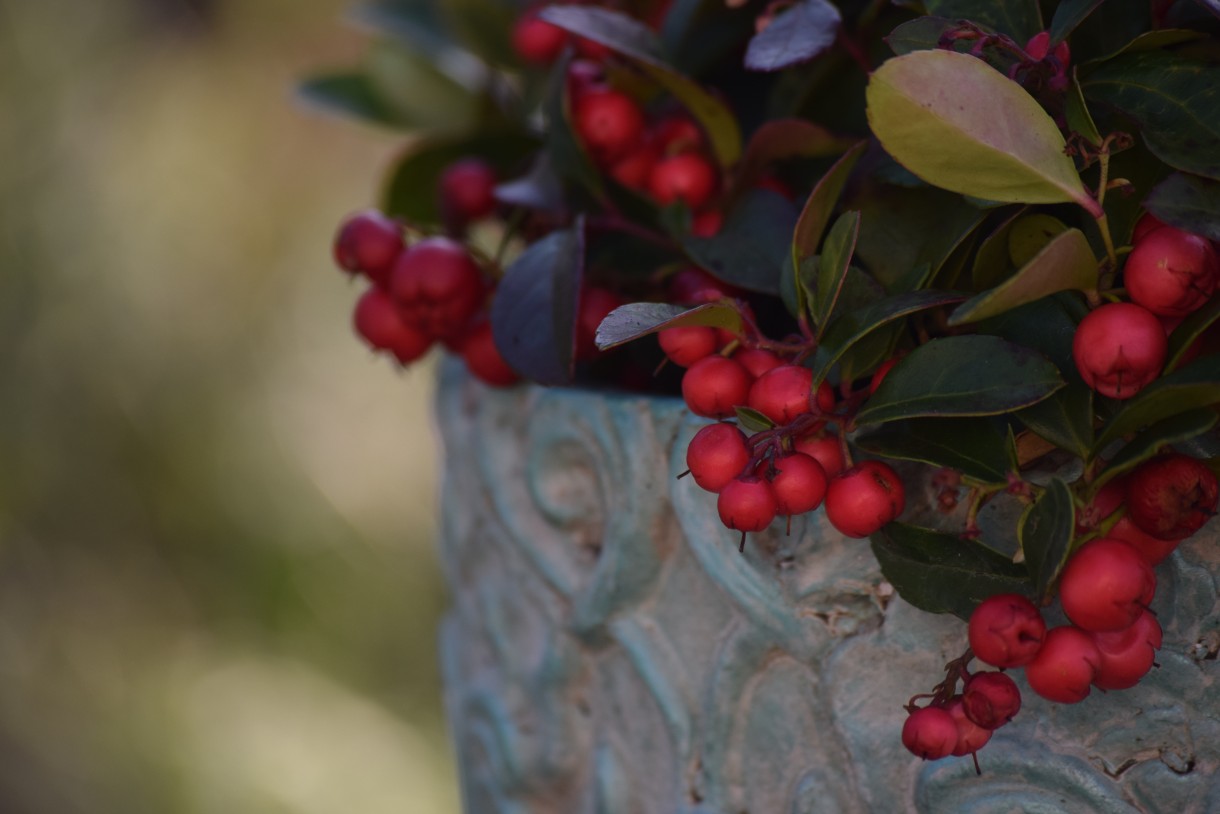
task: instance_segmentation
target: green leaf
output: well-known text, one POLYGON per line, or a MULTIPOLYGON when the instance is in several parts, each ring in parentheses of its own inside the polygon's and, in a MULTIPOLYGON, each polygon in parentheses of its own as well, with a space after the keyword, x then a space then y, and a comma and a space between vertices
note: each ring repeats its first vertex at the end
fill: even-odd
POLYGON ((550 6, 540 16, 553 24, 611 48, 629 59, 683 104, 704 129, 714 154, 721 166, 728 167, 736 163, 741 156, 742 140, 740 128, 732 111, 725 103, 702 88, 699 84, 677 72, 662 56, 660 39, 646 25, 623 14, 603 8, 580 6, 550 6))
POLYGON ((1204 236, 1214 241, 1220 241, 1220 182, 1182 173, 1173 173, 1151 190, 1144 202, 1145 208, 1158 218, 1168 224, 1190 232, 1204 236))
POLYGON ((1022 44, 1043 28, 1041 17, 1036 0, 926 0, 924 5, 929 14, 956 20, 964 19, 1010 36, 1022 44))
POLYGON ((1071 491, 1063 481, 1057 477, 1050 479, 1045 491, 1026 511, 1018 528, 1018 536, 1024 555, 1025 563, 1039 599, 1050 599, 1052 588, 1067 561, 1075 526, 1075 508, 1071 491))
POLYGON ((796 212, 791 202, 783 196, 770 190, 756 189, 746 193, 728 216, 720 232, 710 239, 685 235, 682 239, 683 248, 696 263, 720 279, 749 290, 774 295, 780 294, 789 238, 796 221, 796 212))
POLYGON ((875 393, 858 413, 857 424, 862 426, 906 418, 993 415, 1012 411, 1040 401, 1063 386, 1064 382, 1054 365, 1032 350, 993 336, 970 335, 936 339, 918 347, 890 372, 875 393))
POLYGON ((1085 62, 1082 67, 1088 69, 1117 58, 1125 54, 1131 54, 1146 51, 1158 51, 1177 45, 1207 38, 1205 33, 1189 29, 1160 29, 1139 33, 1119 48, 1099 57, 1085 62))
POLYGON ((742 406, 738 406, 734 408, 737 420, 742 429, 751 433, 765 431, 774 428, 775 424, 768 417, 754 409, 742 406))
POLYGON ((1205 305, 1188 315, 1170 334, 1165 372, 1171 372, 1179 367, 1186 354, 1197 339, 1220 318, 1220 297, 1212 297, 1205 305))
POLYGON ((951 30, 958 28, 959 24, 956 20, 934 16, 923 16, 905 22, 899 25, 883 38, 894 54, 899 56, 921 50, 933 50, 938 48, 942 35, 951 30))
POLYGON ((1055 10, 1049 30, 1051 47, 1065 40, 1071 32, 1093 12, 1105 0, 1062 0, 1055 10))
POLYGON ((818 339, 823 334, 834 310, 848 272, 858 236, 860 224, 860 213, 852 211, 842 214, 832 227, 825 241, 820 258, 815 290, 811 305, 811 315, 818 339))
POLYGON ((751 38, 744 59, 744 65, 748 70, 763 71, 774 71, 810 60, 833 45, 842 20, 837 8, 826 0, 800 0, 772 19, 765 29, 751 38))
POLYGON ((1103 144, 1103 138, 1094 121, 1085 101, 1075 68, 1074 67, 1071 83, 1066 93, 1066 103, 1065 116, 1069 128, 1097 148, 1103 144))
POLYGON ((1156 156, 1174 168, 1220 180, 1220 64, 1191 60, 1161 51, 1143 51, 1127 54, 1102 64, 1088 73, 1082 85, 1085 96, 1091 100, 1111 106, 1140 123, 1145 143, 1156 156))
POLYGON ((1064 154, 1065 142, 1053 120, 1026 91, 981 60, 962 53, 939 51, 918 51, 889 60, 872 73, 866 93, 870 126, 889 154, 923 180, 949 190, 996 201, 1035 203, 1076 202, 1096 217, 1103 211, 1084 187, 1071 159, 1064 154))
POLYGON ((788 118, 770 120, 761 125, 751 136, 740 164, 734 176, 729 196, 730 200, 745 190, 752 188, 756 182, 766 174, 770 166, 777 162, 793 158, 819 158, 840 154, 854 145, 855 141, 835 135, 821 126, 805 120, 788 118))
POLYGON ((472 130, 484 109, 485 100, 480 88, 470 88, 462 83, 469 78, 450 74, 424 54, 414 52, 389 40, 375 43, 366 55, 365 72, 377 94, 395 113, 399 120, 410 127, 433 132, 463 133, 472 130))
POLYGON ((1042 401, 1018 411, 1015 416, 1027 427, 1040 437, 1084 460, 1088 457, 1094 442, 1092 399, 1094 392, 1080 381, 1072 380, 1063 388, 1042 401))
POLYGON ((972 270, 972 282, 977 290, 994 287, 1007 278, 1013 267, 1010 261, 1009 244, 1009 236, 1015 223, 1023 217, 1028 208, 1019 206, 1015 212, 997 226, 980 244, 974 259, 972 270))
POLYGON ((1094 445, 1093 454, 1098 455, 1112 442, 1126 434, 1184 412, 1220 402, 1220 356, 1208 356, 1200 359, 1170 374, 1157 379, 1124 404, 1103 429, 1094 445))
POLYGON ((987 318, 1064 290, 1095 290, 1098 282, 1097 264, 1087 239, 1079 229, 1069 229, 1055 237, 1014 275, 1000 285, 969 300, 955 310, 949 319, 949 325, 961 325, 987 318))
POLYGON ((940 532, 894 522, 870 537, 871 547, 885 578, 905 601, 922 610, 934 613, 952 613, 966 621, 975 607, 990 596, 1000 593, 1017 593, 1028 597, 1033 595, 1033 587, 1024 569, 974 542, 940 532))
POLYGON ((831 369, 847 351, 863 339, 885 325, 917 312, 962 301, 964 295, 954 292, 921 290, 905 292, 871 303, 842 316, 834 321, 822 339, 821 348, 827 351, 815 372, 815 384, 825 379, 831 369))
POLYGON ((920 462, 939 467, 949 467, 982 484, 989 485, 1005 484, 1012 468, 1003 423, 993 418, 963 418, 945 419, 926 418, 890 423, 854 439, 854 444, 866 452, 888 458, 920 462))
POLYGON ((1067 230, 1067 226, 1060 220, 1044 213, 1032 213, 1018 219, 1009 232, 1008 243, 1009 258, 1014 266, 1019 268, 1027 263, 1045 247, 1056 236, 1067 230))
POLYGON ((1190 440, 1211 430, 1220 418, 1216 411, 1208 406, 1186 412, 1161 421, 1141 432, 1111 458, 1102 476, 1098 478, 1095 487, 1134 468, 1159 453, 1162 447, 1190 440))
POLYGON ((1077 294, 1060 293, 1005 312, 982 323, 979 327, 981 331, 999 336, 1034 350, 1051 360, 1062 371, 1074 377, 1076 371, 1072 349, 1077 324, 1087 311, 1077 294))
POLYGON ((509 365, 526 377, 544 385, 556 385, 570 382, 573 374, 573 350, 575 331, 575 316, 583 273, 585 249, 583 221, 579 220, 574 228, 555 231, 529 246, 507 269, 497 288, 490 315, 495 344, 509 365))
POLYGON ((792 254, 795 268, 800 268, 804 260, 817 254, 818 247, 824 231, 850 173, 868 145, 863 140, 846 151, 822 177, 812 191, 801 212, 792 237, 792 254))
POLYGON ((383 99, 365 74, 357 71, 324 74, 309 78, 298 85, 297 92, 302 101, 331 113, 389 127, 401 127, 408 123, 383 99))
POLYGON ((666 303, 632 303, 618 307, 605 317, 596 331, 596 344, 599 349, 605 350, 662 330, 675 327, 704 326, 725 328, 735 333, 742 329, 741 314, 733 306, 717 303, 709 303, 692 308, 666 303))
POLYGON ((493 64, 505 66, 517 64, 519 59, 511 43, 511 33, 519 12, 511 5, 493 0, 446 0, 437 4, 448 28, 484 60, 493 64))

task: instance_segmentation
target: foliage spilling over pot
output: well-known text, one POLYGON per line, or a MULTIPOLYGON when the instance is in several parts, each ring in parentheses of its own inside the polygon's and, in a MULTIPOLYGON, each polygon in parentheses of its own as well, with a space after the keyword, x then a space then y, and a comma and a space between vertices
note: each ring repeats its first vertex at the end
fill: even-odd
POLYGON ((380 205, 343 223, 334 246, 339 265, 370 283, 355 310, 356 329, 369 345, 407 365, 439 340, 492 386, 580 384, 682 394, 692 412, 713 420, 689 444, 690 487, 716 492, 722 522, 744 534, 823 505, 831 523, 848 536, 868 538, 887 580, 914 606, 969 619, 969 647, 931 692, 912 698, 902 742, 925 759, 973 753, 1021 707, 1018 688, 1004 672, 970 669, 973 659, 1000 669, 1022 667, 1036 693, 1063 704, 1134 684, 1152 668, 1162 631, 1147 607, 1156 589, 1155 566, 1214 515, 1217 504, 1220 296, 1220 11, 1207 0, 1023 0, 631 2, 627 0, 520 6, 507 0, 379 1, 359 6, 354 17, 379 37, 362 68, 307 81, 307 97, 355 116, 417 133, 387 178, 380 205), (918 461, 944 518, 912 518, 894 461, 918 461), (1048 628, 1042 609, 1057 602, 1069 623, 1048 628))

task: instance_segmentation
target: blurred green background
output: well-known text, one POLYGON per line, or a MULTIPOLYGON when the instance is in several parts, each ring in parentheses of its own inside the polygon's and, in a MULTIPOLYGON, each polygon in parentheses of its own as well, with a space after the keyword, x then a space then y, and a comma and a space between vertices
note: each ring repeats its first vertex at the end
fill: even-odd
POLYGON ((309 112, 293 99, 293 83, 311 71, 358 60, 367 42, 342 24, 343 0, 0 0, 0 620, 0 812, 6 814, 224 812, 441 814, 457 810, 456 786, 441 711, 433 632, 445 598, 432 551, 435 442, 429 420, 430 364, 400 374, 353 339, 348 320, 356 295, 329 259, 331 236, 343 215, 375 201, 379 177, 401 144, 394 136, 309 112))

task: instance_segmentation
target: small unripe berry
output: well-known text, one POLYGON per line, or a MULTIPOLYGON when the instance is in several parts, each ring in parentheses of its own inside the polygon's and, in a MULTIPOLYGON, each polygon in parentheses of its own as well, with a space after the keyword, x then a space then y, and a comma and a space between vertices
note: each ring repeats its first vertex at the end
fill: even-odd
POLYGON ((1156 317, 1143 307, 1130 303, 1110 303, 1097 308, 1085 317, 1078 326, 1073 339, 1073 355, 1078 371, 1088 386, 1105 396, 1117 399, 1130 398, 1155 379, 1163 368, 1168 346, 1164 331, 1156 317))
POLYGON ((554 62, 563 50, 568 40, 568 32, 539 18, 536 13, 526 13, 519 18, 513 27, 512 36, 513 48, 524 62, 545 66, 554 62))
POLYGON ((601 353, 596 345, 596 334, 598 328, 607 315, 626 303, 623 298, 611 290, 597 286, 587 286, 581 291, 576 323, 575 358, 584 361, 597 357, 601 353))
POLYGON ((1075 625, 1087 631, 1107 631, 1127 628, 1151 601, 1155 592, 1156 582, 1151 567, 1131 545, 1118 540, 1102 538, 1087 543, 1071 555, 1062 572, 1059 585, 1059 595, 1064 612, 1075 625))
POLYGON ((777 472, 770 481, 775 494, 778 514, 788 516, 801 514, 817 508, 822 502, 826 492, 828 479, 820 464, 808 456, 801 453, 794 453, 773 460, 773 465, 777 472))
POLYGON ((863 538, 872 534, 899 516, 905 507, 905 489, 898 475, 887 465, 878 461, 864 461, 833 477, 829 482, 825 502, 826 515, 832 526, 848 537, 863 538))
POLYGON ((603 163, 613 161, 639 142, 644 128, 644 116, 636 102, 627 95, 615 90, 592 90, 577 98, 574 108, 575 131, 594 158, 603 163))
POLYGON ((841 442, 837 436, 823 433, 815 433, 795 440, 793 447, 795 451, 806 454, 818 461, 822 466, 828 477, 833 477, 841 473, 846 467, 846 460, 841 442))
POLYGON ((1026 679, 1032 689, 1043 698, 1060 703, 1076 703, 1087 697, 1101 660, 1100 654, 1090 635, 1076 627, 1065 626, 1051 629, 1047 632, 1045 641, 1034 660, 1025 666, 1026 679))
POLYGON ((726 527, 743 532, 755 532, 765 530, 777 515, 776 499, 770 484, 754 476, 736 478, 722 488, 719 494, 717 504, 719 516, 726 527))
POLYGON ((986 599, 975 608, 968 623, 968 634, 970 646, 977 658, 995 667, 1006 668, 1024 665, 1032 661, 1043 644, 1047 627, 1038 608, 1026 597, 1016 594, 997 594, 986 599))
POLYGON ((658 333, 659 344, 670 361, 682 367, 689 367, 700 360, 713 354, 719 346, 715 330, 705 326, 684 326, 664 329, 658 333))
POLYGON ((1216 512, 1218 500, 1217 478, 1205 464, 1187 455, 1173 453, 1155 458, 1140 465, 1131 475, 1128 482, 1128 516, 1140 529, 1157 538, 1168 540, 1185 538, 1201 528, 1216 512))
POLYGON ((690 410, 697 415, 712 418, 723 418, 735 415, 735 407, 746 403, 751 381, 749 373, 738 362, 719 356, 709 356, 697 362, 688 369, 682 380, 682 395, 690 410))
POLYGON ((1118 631, 1093 633, 1093 639, 1100 655, 1100 661, 1093 684, 1102 689, 1125 689, 1135 686, 1151 669, 1155 661, 1156 652, 1162 645, 1162 628, 1152 612, 1144 611, 1128 628, 1118 631))
POLYGON ((1149 233, 1133 247, 1124 267, 1123 279, 1126 290, 1132 300, 1155 314, 1172 317, 1182 317, 1199 308, 1210 299, 1216 288, 1220 264, 1208 239, 1166 225, 1149 233))
POLYGON ((433 343, 432 337, 405 322, 388 294, 381 288, 374 286, 367 290, 358 301, 353 316, 353 324, 356 331, 372 349, 392 353, 402 365, 406 365, 422 356, 433 343))
POLYGON ((957 725, 950 713, 941 707, 925 707, 912 711, 903 726, 902 735, 903 745, 914 755, 926 760, 935 760, 950 756, 957 745, 959 733, 957 725))
POLYGON ((1020 710, 1021 698, 1019 689, 1013 679, 1003 673, 991 671, 973 673, 963 686, 963 703, 965 714, 975 723, 983 728, 993 730, 1011 721, 1020 710))
POLYGON ((741 364, 756 379, 769 371, 782 365, 783 361, 779 356, 769 351, 756 348, 741 348, 733 354, 731 358, 741 364))
POLYGON ((351 273, 362 273, 375 283, 384 286, 388 284, 390 273, 395 261, 405 248, 401 228, 394 222, 377 210, 367 210, 352 215, 342 223, 336 235, 333 247, 334 258, 340 267, 351 273))
POLYGON ((1156 566, 1165 559, 1174 551, 1184 538, 1163 540, 1148 534, 1141 529, 1127 516, 1122 516, 1110 529, 1107 536, 1112 539, 1122 540, 1133 547, 1149 565, 1156 566))
POLYGON ((691 209, 699 209, 710 200, 717 186, 717 173, 712 164, 699 153, 684 153, 657 161, 649 175, 649 189, 656 200, 664 206, 680 201, 691 209))
POLYGON ((439 194, 442 211, 448 221, 461 225, 484 218, 495 211, 496 203, 494 192, 496 184, 496 174, 494 168, 484 160, 477 158, 467 158, 455 162, 445 169, 439 180, 439 194))
POLYGON ((519 381, 520 377, 512 367, 506 362, 495 344, 490 321, 484 319, 470 329, 468 333, 456 348, 462 357, 472 374, 485 383, 495 387, 507 387, 519 381))
POLYGON ((954 749, 951 753, 954 756, 963 756, 977 752, 989 741, 992 735, 992 730, 980 726, 968 717, 964 708, 962 696, 958 695, 950 699, 944 707, 954 720, 958 734, 954 749))
POLYGON ((717 493, 743 473, 750 460, 750 455, 746 442, 746 437, 735 425, 724 423, 715 423, 699 429, 689 444, 686 455, 686 464, 696 483, 705 490, 717 493))
POLYGON ((430 335, 442 339, 453 339, 463 332, 471 319, 482 307, 486 294, 483 278, 479 268, 461 244, 447 238, 434 237, 423 240, 406 250, 395 263, 391 278, 391 291, 405 319, 430 335))

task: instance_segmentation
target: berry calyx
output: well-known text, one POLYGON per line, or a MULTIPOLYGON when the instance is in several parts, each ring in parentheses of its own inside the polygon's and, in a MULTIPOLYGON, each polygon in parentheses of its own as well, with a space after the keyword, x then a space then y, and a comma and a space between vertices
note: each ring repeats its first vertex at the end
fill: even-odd
POLYGON ((1127 628, 1119 631, 1093 633, 1093 640, 1100 654, 1100 661, 1093 684, 1102 689, 1125 689, 1135 686, 1153 667, 1157 650, 1161 647, 1163 634, 1160 624, 1151 612, 1145 611, 1127 628))
POLYGON ((446 220, 460 226, 483 218, 495 212, 496 202, 494 194, 496 183, 496 174, 494 168, 484 160, 477 158, 468 158, 457 161, 445 169, 439 180, 439 193, 441 210, 446 220))
POLYGON ((353 316, 353 325, 357 334, 374 350, 390 352, 402 365, 409 364, 423 355, 433 343, 433 339, 417 328, 405 322, 391 298, 383 289, 375 286, 368 289, 358 300, 353 316))
POLYGON ((776 517, 777 508, 775 495, 769 483, 755 476, 743 476, 730 481, 719 493, 717 504, 718 512, 722 522, 728 528, 743 532, 755 532, 765 530, 776 517))
POLYGON ((802 514, 817 508, 821 504, 826 493, 828 479, 820 464, 811 457, 798 452, 775 459, 772 464, 776 473, 770 480, 775 495, 778 514, 788 516, 802 514))
POLYGON ((710 418, 725 418, 735 414, 735 406, 745 405, 752 380, 748 372, 736 361, 720 356, 709 356, 697 362, 689 368, 683 377, 681 386, 684 400, 691 411, 697 415, 710 418))
POLYGON ((686 456, 686 464, 696 483, 702 488, 710 492, 718 493, 726 486, 741 475, 750 461, 745 435, 734 424, 716 423, 704 427, 697 432, 688 445, 686 456))
POLYGON ((1199 529, 1216 513, 1218 498, 1217 478, 1208 467, 1198 460, 1183 454, 1173 453, 1155 458, 1139 466, 1130 476, 1128 484, 1128 516, 1136 526, 1148 534, 1163 540, 1173 540, 1187 537, 1199 529))
POLYGON ((970 646, 976 657, 994 667, 1007 668, 1025 665, 1033 660, 1042 646, 1047 632, 1047 626, 1038 608, 1027 598, 1018 594, 997 594, 986 599, 975 608, 968 623, 968 634, 970 646))
POLYGON ((983 671, 972 674, 965 682, 962 694, 964 712, 974 723, 986 729, 993 730, 1011 721, 1019 711, 1021 706, 1021 698, 1019 689, 1013 679, 1003 673, 991 671, 983 671))
POLYGON ((898 475, 887 465, 878 461, 865 461, 838 474, 830 480, 825 500, 826 515, 832 526, 848 537, 857 538, 867 537, 898 517, 905 507, 905 489, 898 475))
POLYGON ((1164 330, 1155 316, 1143 307, 1130 303, 1109 303, 1089 313, 1079 324, 1073 338, 1073 357, 1081 376, 1089 387, 1110 398, 1125 399, 1133 396, 1158 376, 1164 364, 1168 346, 1164 330))
POLYGON ((622 155, 639 141, 644 129, 644 116, 638 105, 630 96, 615 90, 590 90, 576 100, 574 112, 575 131, 593 157, 600 162, 607 163, 622 155))
POLYGON ((1102 631, 1119 630, 1130 626, 1151 601, 1155 592, 1156 581, 1150 565, 1132 546, 1119 540, 1103 538, 1086 543, 1071 556, 1060 576, 1059 595, 1064 612, 1075 625, 1087 631, 1102 631))
POLYGON ((700 360, 714 353, 718 345, 717 335, 714 329, 704 326, 684 326, 664 329, 658 333, 659 344, 670 361, 682 367, 689 367, 700 360))
POLYGON ((902 734, 902 743, 912 754, 925 760, 937 760, 951 755, 957 746, 959 735, 958 727, 952 715, 942 707, 930 706, 911 711, 903 727, 902 734))
POLYGON ((1208 239, 1168 226, 1164 226, 1150 232, 1137 242, 1127 259, 1123 274, 1124 285, 1131 300, 1159 316, 1182 317, 1201 307, 1215 292, 1220 271, 1220 262, 1208 239))
POLYGON ((387 285, 392 267, 405 247, 401 229, 395 222, 377 210, 365 210, 349 217, 341 225, 334 240, 333 252, 336 263, 343 269, 353 274, 362 273, 375 283, 383 286, 387 285))
POLYGON ((447 238, 434 237, 420 241, 402 253, 395 264, 391 276, 391 291, 405 319, 431 336, 439 339, 450 340, 460 335, 483 304, 486 292, 480 269, 461 244, 447 238))
POLYGON ((1091 636, 1077 627, 1063 626, 1049 630, 1040 650, 1032 662, 1025 665, 1025 677, 1031 688, 1039 695, 1049 700, 1061 703, 1076 703, 1087 697, 1101 661, 1101 656, 1091 636))
POLYGON ((698 153, 684 153, 659 160, 653 167, 649 177, 648 187, 654 198, 662 205, 669 205, 680 201, 691 209, 699 209, 710 200, 717 186, 717 172, 708 160, 698 153))

